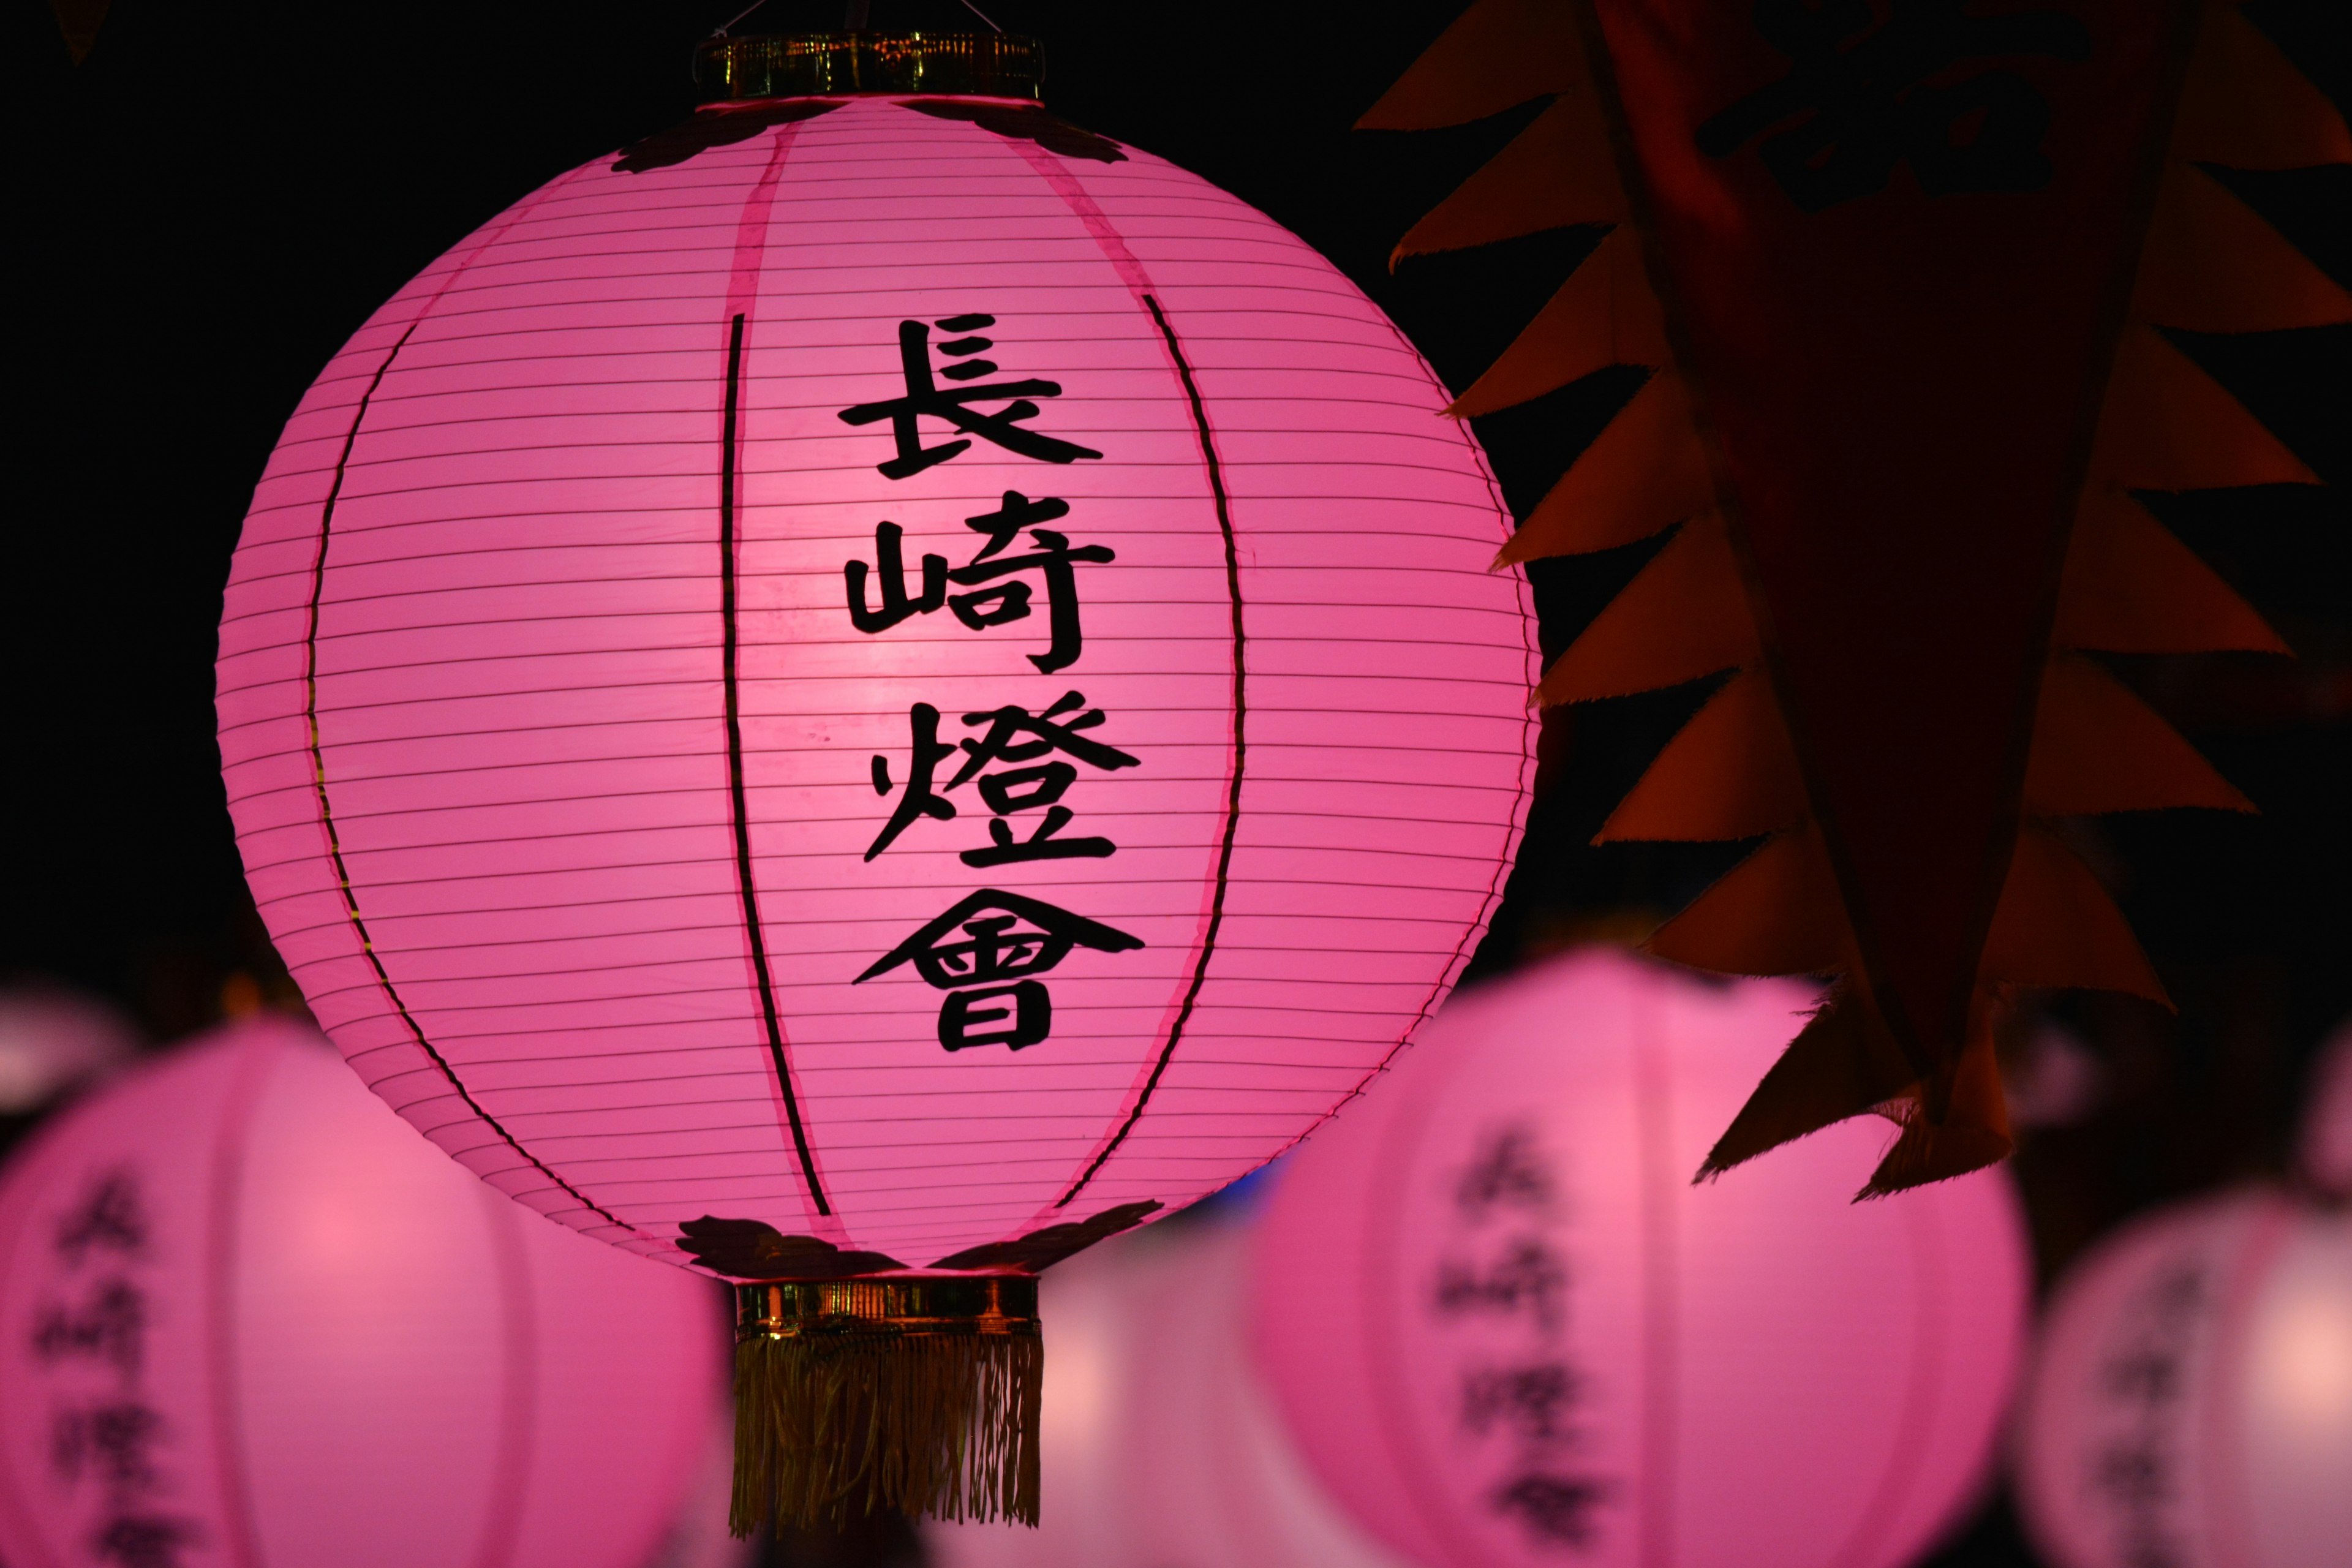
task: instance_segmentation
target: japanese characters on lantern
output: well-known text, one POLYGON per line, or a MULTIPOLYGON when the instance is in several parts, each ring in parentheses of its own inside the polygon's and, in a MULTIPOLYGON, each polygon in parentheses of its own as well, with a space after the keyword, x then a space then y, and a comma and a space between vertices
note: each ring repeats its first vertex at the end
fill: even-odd
MULTIPOLYGON (((79 1200, 51 1228, 46 1243, 51 1269, 35 1304, 28 1346, 37 1385, 13 1389, 9 1398, 47 1405, 49 1467, 59 1491, 81 1500, 93 1560, 153 1568, 177 1568, 202 1532, 198 1522, 172 1503, 190 1483, 168 1423, 150 1397, 149 1336, 158 1287, 142 1171, 127 1162, 90 1173, 79 1200)), ((186 1312, 199 1304, 176 1300, 172 1308, 186 1312)))
MULTIPOLYGON (((910 594, 899 523, 877 523, 874 564, 855 558, 844 565, 847 616, 857 632, 882 636, 910 618, 947 610, 968 631, 987 636, 1008 625, 1045 637, 1044 648, 1025 654, 1038 676, 1000 706, 961 713, 943 741, 941 710, 920 700, 908 710, 908 745, 896 771, 889 754, 872 757, 874 793, 892 804, 864 858, 879 857, 920 820, 971 822, 985 808, 987 841, 961 849, 959 858, 977 871, 1037 860, 1111 858, 1118 846, 1102 835, 1070 831, 1077 808, 1063 803, 1082 776, 1139 766, 1141 760, 1093 734, 1107 720, 1075 686, 1045 701, 1046 683, 1079 664, 1084 651, 1081 565, 1109 564, 1116 552, 1044 526, 1070 517, 1067 500, 1006 489, 997 509, 961 520, 977 535, 970 559, 952 567, 944 555, 925 552, 910 594)), ((1017 1051, 1045 1041, 1052 1032, 1052 994, 1042 977, 1078 946, 1112 953, 1142 947, 1141 939, 1033 897, 983 887, 962 898, 861 973, 859 984, 909 963, 927 984, 943 992, 938 1037, 946 1050, 999 1045, 1017 1051)), ((898 337, 905 395, 840 410, 845 424, 888 422, 897 454, 876 466, 889 480, 906 479, 971 449, 974 438, 1048 465, 1102 458, 1103 453, 1029 427, 1045 399, 1061 395, 1060 383, 1038 378, 982 382, 1000 367, 982 355, 996 344, 979 331, 996 326, 996 316, 975 310, 932 321, 903 321, 898 337), (925 445, 926 417, 964 434, 925 445), (993 415, 973 406, 988 400, 1011 400, 993 415), (934 345, 932 329, 957 336, 934 345), (933 372, 932 353, 950 362, 933 372)))

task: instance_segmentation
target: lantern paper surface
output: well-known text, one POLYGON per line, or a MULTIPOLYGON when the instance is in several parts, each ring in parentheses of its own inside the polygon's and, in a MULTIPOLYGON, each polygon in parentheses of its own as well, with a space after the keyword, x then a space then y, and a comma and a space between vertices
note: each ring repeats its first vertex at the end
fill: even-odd
POLYGON ((2062 1282, 2047 1311, 2017 1435, 2016 1489, 2030 1535, 2056 1568, 2336 1568, 2352 1542, 2352 1214, 2307 1206, 2274 1192, 2246 1190, 2186 1205, 2138 1222, 2087 1257, 2062 1282))
POLYGON ((311 1030, 269 1019, 244 1024, 122 1079, 45 1129, 0 1178, 0 1558, 15 1568, 173 1563, 189 1568, 642 1568, 660 1546, 719 1405, 724 1350, 717 1301, 692 1279, 609 1253, 540 1220, 467 1178, 365 1095, 311 1030))
POLYGON ((1720 1121, 1801 1023, 1814 994, 1785 982, 1711 985, 1612 952, 1568 955, 1455 1000, 1384 1079, 1285 1163, 1258 1233, 1255 1346, 1301 1449, 1330 1491, 1396 1552, 1426 1568, 1576 1563, 1660 1568, 1891 1568, 1912 1560, 1971 1499, 1985 1477, 2021 1342, 2029 1279, 2021 1220, 2005 1173, 1990 1170, 1872 1204, 1847 1205, 1844 1171, 1883 1131, 1845 1124, 1706 1185, 1690 1181, 1720 1121))
POLYGON ((1351 284, 1265 216, 1167 163, 1012 104, 867 99, 728 108, 553 180, 434 265, 363 327, 301 404, 261 481, 227 588, 218 684, 226 779, 249 877, 278 948, 344 1056, 393 1106, 492 1184, 572 1226, 673 1259, 682 1222, 732 1221, 698 1256, 736 1277, 814 1276, 904 1266, 1034 1266, 1266 1161, 1353 1092, 1446 991, 1500 890, 1530 769, 1534 637, 1519 578, 1486 570, 1508 525, 1485 466, 1421 360, 1351 284))
POLYGON ((1248 1223, 1221 1218, 1126 1238, 1055 1269, 1041 1285, 1042 1310, 1050 1344, 1043 1406, 1044 1483, 1050 1500, 1035 1531, 977 1524, 926 1526, 929 1560, 940 1568, 1402 1568, 1398 1560, 1364 1533, 1309 1475, 1246 1351, 1248 1223))

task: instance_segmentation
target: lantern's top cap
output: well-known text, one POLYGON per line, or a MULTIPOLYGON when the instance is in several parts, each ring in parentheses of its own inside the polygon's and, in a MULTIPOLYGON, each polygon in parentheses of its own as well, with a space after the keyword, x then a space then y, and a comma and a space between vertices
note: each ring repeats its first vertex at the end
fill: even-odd
POLYGON ((1013 34, 859 33, 828 35, 719 37, 705 40, 696 51, 695 76, 706 102, 856 94, 937 95, 1039 100, 1044 54, 1037 40, 1013 34))

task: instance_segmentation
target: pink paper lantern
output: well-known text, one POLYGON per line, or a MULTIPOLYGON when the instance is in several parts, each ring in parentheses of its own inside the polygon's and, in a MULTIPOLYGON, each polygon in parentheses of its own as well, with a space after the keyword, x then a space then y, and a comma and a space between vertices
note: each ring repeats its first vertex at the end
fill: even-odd
POLYGON ((1351 1094, 1446 992, 1500 891, 1531 772, 1536 643, 1520 576, 1486 570, 1510 526, 1481 457, 1420 357, 1352 284, 1266 217, 1180 169, 1011 102, 871 97, 736 104, 550 181, 432 266, 367 322, 301 402, 259 485, 227 584, 218 675, 221 748, 244 860, 272 936, 328 1031, 369 1085, 468 1167, 546 1215, 635 1251, 677 1258, 680 1224, 708 1215, 773 1227, 794 1258, 936 1266, 1058 1223, 1116 1224, 1188 1202, 1273 1156, 1351 1094))
POLYGON ((1283 1412, 1319 1478, 1377 1536, 1423 1568, 1503 1568, 1570 1560, 1607 1568, 1889 1568, 1912 1559, 1972 1500, 1985 1478, 2021 1339, 2029 1274, 2021 1217, 2005 1173, 1990 1170, 1873 1203, 1851 1204, 1851 1173, 1888 1133, 1844 1122, 1705 1186, 1690 1183, 1711 1142, 1801 1022, 1813 994, 1789 983, 1710 984, 1612 952, 1581 952, 1454 1000, 1365 1100, 1286 1163, 1258 1235, 1255 1349, 1283 1412))
POLYGON ((0 1117, 28 1116, 65 1093, 121 1068, 138 1055, 141 1037, 130 1020, 102 1002, 61 989, 28 987, 0 992, 0 1117))
POLYGON ((48 1126, 0 1174, 0 1553, 11 1568, 335 1566, 339 1568, 644 1568, 662 1542, 720 1399, 724 1330, 710 1291, 688 1277, 616 1256, 539 1220, 464 1176, 362 1093, 316 1034, 288 1022, 256 1019, 122 1078, 48 1126))
POLYGON ((2352 1198, 2352 1021, 2348 1021, 2324 1042, 2310 1068, 2305 1110, 2298 1142, 2297 1174, 2316 1193, 2338 1199, 2352 1198))
POLYGON ((2177 1207, 2135 1223, 2084 1258, 2061 1282, 2046 1314, 2015 1446, 2017 1494, 2031 1537, 2055 1568, 2340 1568, 2352 1550, 2352 1210, 2310 1206, 2273 1190, 2244 1190, 2177 1207))
POLYGON ((1041 1283, 1041 1312, 1054 1345, 1045 1380, 1042 1427, 1045 1483, 1051 1500, 1035 1531, 993 1524, 930 1524, 924 1532, 932 1568, 1402 1568, 1398 1560, 1361 1532, 1307 1471, 1246 1352, 1246 1310, 1250 1230, 1244 1222, 1222 1219, 1125 1237, 1056 1269, 1041 1283))
MULTIPOLYGON (((845 1376, 739 1360, 747 1426, 738 1523, 759 1519, 772 1456, 780 1506, 803 1520, 833 1509, 856 1473, 908 1508, 1034 1515, 1034 1467, 1016 1420, 1035 1385, 1034 1270, 1266 1162, 1355 1092, 1446 993, 1500 894, 1532 772, 1537 646, 1522 580, 1486 569, 1511 526, 1481 457, 1416 353, 1339 273, 1259 213, 1161 161, 1055 121, 1031 101, 895 92, 733 102, 550 182, 428 268, 363 327, 299 405, 258 488, 226 588, 217 692, 227 792, 259 909, 317 1016, 368 1084, 458 1160, 538 1211, 632 1250, 793 1288, 740 1296, 745 1345, 859 1357, 893 1324, 971 1363, 972 1399, 898 1388, 888 1354, 845 1376), (869 1467, 813 1436, 918 1405, 869 1467), (986 1275, 971 1286, 907 1283, 907 1269, 986 1275), (884 1275, 866 1292, 800 1288, 884 1275)), ((775 71, 941 75, 1025 55, 1008 40, 859 38, 709 44, 727 82, 768 92, 775 71)))

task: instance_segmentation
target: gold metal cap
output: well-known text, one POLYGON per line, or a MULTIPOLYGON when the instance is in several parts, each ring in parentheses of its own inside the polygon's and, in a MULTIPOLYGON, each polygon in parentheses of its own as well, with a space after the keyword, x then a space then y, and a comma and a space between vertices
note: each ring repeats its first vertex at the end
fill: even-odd
POLYGON ((1044 68, 1042 46, 1034 38, 1006 34, 856 33, 830 35, 719 37, 706 40, 696 50, 695 75, 705 102, 865 94, 959 96, 1038 100, 1044 68))
POLYGON ((788 1338, 813 1335, 965 1335, 1035 1337, 1039 1331, 1036 1277, 1018 1274, 936 1275, 912 1274, 824 1281, 773 1281, 737 1284, 737 1340, 788 1338))

